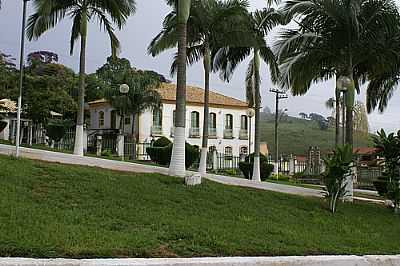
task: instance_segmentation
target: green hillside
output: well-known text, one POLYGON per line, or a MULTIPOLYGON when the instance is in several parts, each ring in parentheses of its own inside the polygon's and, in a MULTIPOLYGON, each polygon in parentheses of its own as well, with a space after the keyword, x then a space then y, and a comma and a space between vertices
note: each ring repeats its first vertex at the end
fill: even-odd
MULTIPOLYGON (((305 155, 307 152, 310 146, 317 146, 324 152, 331 150, 334 146, 335 142, 335 129, 331 127, 326 130, 321 130, 316 122, 290 117, 288 117, 279 123, 279 149, 281 154, 305 155)), ((261 140, 268 143, 269 152, 274 152, 275 148, 274 139, 274 121, 264 116, 261 125, 261 140)), ((354 138, 354 147, 364 147, 373 145, 371 137, 361 133, 355 133, 354 138)))

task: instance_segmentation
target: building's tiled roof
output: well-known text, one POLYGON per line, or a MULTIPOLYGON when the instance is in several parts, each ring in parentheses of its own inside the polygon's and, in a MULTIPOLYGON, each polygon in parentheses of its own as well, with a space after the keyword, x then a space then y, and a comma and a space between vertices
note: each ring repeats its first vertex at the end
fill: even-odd
MULTIPOLYGON (((233 107, 246 108, 249 106, 246 102, 227 96, 211 91, 210 90, 210 95, 209 102, 210 106, 220 106, 233 107)), ((191 86, 187 86, 187 96, 186 98, 187 104, 200 104, 200 105, 204 104, 204 90, 198 87, 191 86)), ((160 87, 156 89, 159 93, 163 101, 170 101, 175 102, 176 98, 176 84, 162 83, 160 87)), ((100 99, 95 101, 89 102, 90 105, 104 103, 108 102, 104 99, 100 99)))
POLYGON ((353 149, 353 153, 360 155, 373 155, 377 153, 378 151, 378 149, 373 147, 356 147, 354 148, 353 149))
MULTIPOLYGON (((236 107, 241 107, 246 108, 249 106, 246 102, 211 91, 210 92, 210 96, 209 101, 210 105, 214 105, 236 107)), ((204 90, 198 87, 191 86, 187 86, 187 90, 186 91, 187 95, 186 99, 187 103, 198 104, 204 104, 204 90)), ((163 83, 157 90, 160 94, 162 98, 162 100, 167 101, 176 101, 176 84, 163 83)))
POLYGON ((0 112, 15 112, 17 111, 17 107, 16 102, 9 99, 1 99, 0 102, 0 112))

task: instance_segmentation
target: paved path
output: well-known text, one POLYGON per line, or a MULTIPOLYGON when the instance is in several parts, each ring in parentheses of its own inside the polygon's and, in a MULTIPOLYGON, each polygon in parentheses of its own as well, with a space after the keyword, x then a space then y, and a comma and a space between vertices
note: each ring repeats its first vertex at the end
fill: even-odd
MULTIPOLYGON (((55 162, 67 164, 91 166, 120 171, 140 173, 156 173, 168 175, 168 169, 163 167, 159 167, 135 163, 117 161, 91 157, 82 157, 70 154, 35 149, 27 148, 21 148, 21 156, 25 158, 33 159, 51 162, 55 162)), ((207 174, 206 178, 213 181, 223 184, 271 191, 303 196, 319 197, 323 197, 323 192, 320 190, 266 182, 258 183, 245 179, 211 174, 207 174)), ((15 146, 0 144, 0 154, 9 155, 15 155, 15 146)), ((379 201, 360 198, 356 198, 360 200, 367 200, 373 202, 381 202, 379 201)), ((187 171, 187 175, 194 174, 194 172, 187 171)))

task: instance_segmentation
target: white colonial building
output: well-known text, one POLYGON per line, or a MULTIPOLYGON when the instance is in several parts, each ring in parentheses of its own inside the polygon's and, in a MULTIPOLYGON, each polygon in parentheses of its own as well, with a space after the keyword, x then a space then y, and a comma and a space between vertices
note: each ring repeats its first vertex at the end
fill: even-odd
MULTIPOLYGON (((253 152, 254 124, 254 119, 248 116, 248 106, 246 102, 214 92, 210 92, 209 146, 210 151, 214 149, 218 152, 238 156, 242 154, 248 154, 250 145, 253 152)), ((149 110, 138 116, 136 128, 138 142, 143 143, 148 143, 162 136, 169 138, 172 142, 174 135, 174 121, 176 90, 176 85, 164 83, 157 89, 161 96, 162 102, 161 110, 149 110)), ((186 139, 188 143, 201 147, 201 141, 203 121, 204 90, 193 86, 187 86, 186 131, 186 139)), ((99 131, 118 130, 120 123, 120 119, 116 112, 106 100, 102 99, 89 103, 90 113, 90 119, 89 132, 99 131)), ((125 118, 125 134, 132 134, 132 117, 125 118)))

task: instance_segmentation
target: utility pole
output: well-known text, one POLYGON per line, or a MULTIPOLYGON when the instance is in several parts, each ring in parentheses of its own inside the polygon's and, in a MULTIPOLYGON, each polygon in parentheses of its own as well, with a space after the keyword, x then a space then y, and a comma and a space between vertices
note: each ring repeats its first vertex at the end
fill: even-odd
POLYGON ((279 174, 279 157, 278 138, 278 133, 279 113, 279 101, 285 99, 289 98, 288 97, 283 91, 276 89, 270 89, 270 92, 275 93, 276 97, 276 103, 275 122, 275 164, 274 171, 277 178, 278 180, 279 174))
POLYGON ((26 20, 27 6, 27 2, 30 0, 23 0, 23 4, 22 25, 21 39, 20 54, 20 69, 19 90, 18 104, 17 115, 17 122, 16 143, 16 152, 15 156, 19 158, 20 152, 20 140, 21 122, 22 100, 23 81, 24 73, 24 60, 25 38, 26 20))

